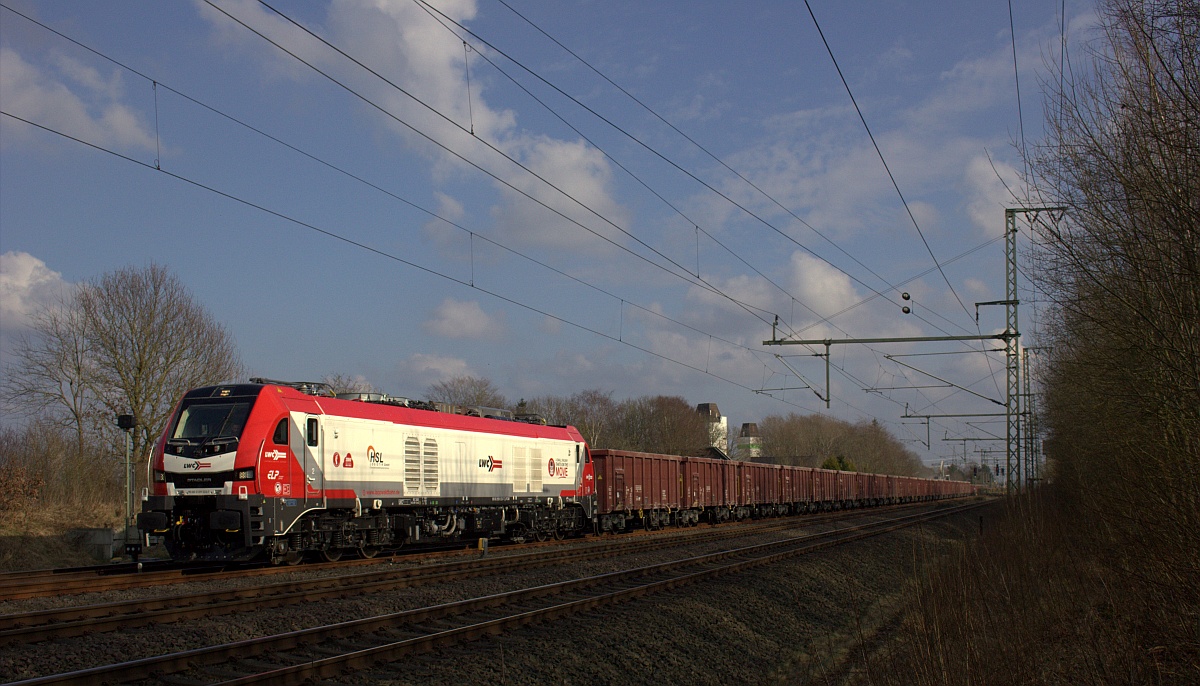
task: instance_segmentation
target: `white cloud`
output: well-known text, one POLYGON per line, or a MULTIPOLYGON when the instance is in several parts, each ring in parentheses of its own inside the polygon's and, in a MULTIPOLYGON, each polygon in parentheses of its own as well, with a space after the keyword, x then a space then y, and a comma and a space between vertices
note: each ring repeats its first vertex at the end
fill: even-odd
POLYGON ((38 306, 50 303, 70 286, 59 273, 49 269, 43 261, 27 253, 10 251, 0 254, 0 325, 7 332, 26 328, 30 322, 30 315, 38 306))
POLYGON ((805 253, 797 251, 791 257, 790 291, 802 302, 807 304, 823 316, 829 316, 861 300, 848 275, 805 253))
POLYGON ((414 378, 417 384, 428 385, 435 382, 459 376, 474 374, 464 359, 431 354, 416 353, 398 364, 403 376, 414 378))
POLYGON ((431 318, 422 325, 427 333, 453 339, 477 339, 494 338, 503 332, 503 323, 498 319, 488 315, 476 301, 461 301, 446 297, 434 312, 431 318))
POLYGON ((967 293, 974 298, 979 299, 985 298, 991 294, 993 290, 989 285, 982 280, 977 278, 966 278, 964 283, 967 293))
MULTIPOLYGON (((477 175, 452 154, 432 144, 415 130, 487 168, 494 164, 497 173, 522 191, 608 235, 617 232, 583 208, 483 147, 482 140, 515 159, 562 190, 621 226, 627 220, 611 192, 611 167, 600 152, 586 143, 517 132, 516 113, 489 105, 486 64, 474 50, 464 51, 462 40, 416 2, 409 0, 337 0, 329 8, 324 25, 313 30, 400 88, 403 92, 356 67, 249 0, 221 3, 233 15, 338 77, 408 126, 368 109, 369 115, 433 160, 433 178, 444 180, 458 174, 477 175)), ((502 230, 532 244, 575 248, 598 242, 592 235, 501 185, 506 200, 492 210, 502 230)), ((250 50, 261 51, 262 40, 209 8, 201 13, 211 21, 221 42, 237 41, 250 50)), ((475 0, 450 0, 437 3, 437 12, 456 22, 466 24, 478 14, 475 0)), ((296 63, 291 57, 262 54, 262 68, 270 72, 281 59, 296 63)), ((460 208, 452 200, 447 218, 460 208)))
MULTIPOLYGON (((601 152, 582 141, 564 141, 544 136, 514 137, 505 146, 506 150, 545 182, 523 172, 508 181, 516 188, 566 216, 617 242, 621 240, 620 231, 604 220, 628 229, 628 215, 614 197, 612 189, 612 168, 601 152), (546 182, 553 184, 558 190, 551 189, 546 182)), ((505 190, 506 202, 493 208, 493 214, 502 233, 530 245, 588 251, 593 254, 611 249, 599 237, 512 190, 505 190)))
POLYGON ((557 335, 561 333, 562 329, 562 322, 558 319, 547 316, 542 318, 541 322, 539 323, 538 330, 548 335, 557 335))
POLYGON ((981 153, 972 157, 967 166, 965 180, 968 187, 969 196, 968 213, 973 224, 981 229, 985 230, 986 235, 1003 235, 1004 227, 1004 209, 1015 205, 1012 193, 1021 193, 1023 188, 1016 167, 1001 161, 989 159, 987 155, 981 153))
MULTIPOLYGON (((120 72, 115 70, 107 77, 96 70, 61 56, 53 56, 54 66, 38 66, 10 48, 0 48, 0 100, 11 114, 97 145, 149 152, 156 151, 156 136, 134 110, 120 101, 124 93, 120 72)), ((22 131, 25 127, 12 127, 13 131, 22 131)))

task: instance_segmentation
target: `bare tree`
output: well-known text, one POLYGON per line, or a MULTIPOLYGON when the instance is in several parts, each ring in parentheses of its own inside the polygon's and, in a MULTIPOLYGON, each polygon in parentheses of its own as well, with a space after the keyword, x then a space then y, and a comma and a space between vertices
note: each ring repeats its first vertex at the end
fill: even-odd
POLYGON ((617 407, 611 398, 612 392, 595 389, 588 389, 574 394, 568 397, 554 396, 545 396, 533 398, 526 403, 527 411, 542 415, 552 424, 569 425, 576 426, 590 446, 600 448, 605 447, 616 421, 617 407))
POLYGON ((77 298, 78 311, 85 328, 91 368, 87 382, 110 415, 133 413, 138 427, 134 432, 134 454, 140 456, 162 430, 175 402, 190 388, 234 380, 242 375, 242 368, 232 336, 195 301, 179 279, 164 267, 153 264, 143 269, 125 268, 111 272, 81 286, 77 298))
POLYGON ((84 323, 76 305, 74 292, 61 294, 51 302, 40 306, 33 312, 30 331, 17 336, 12 353, 15 362, 6 375, 0 393, 7 411, 30 417, 38 417, 70 429, 75 438, 75 451, 79 454, 86 452, 88 430, 96 421, 96 403, 88 382, 92 368, 84 323))
POLYGON ((602 447, 657 453, 685 455, 694 454, 705 449, 710 445, 708 423, 705 417, 696 411, 684 398, 676 396, 645 396, 619 403, 616 410, 617 420, 611 443, 602 447))
POLYGON ((1104 552, 1100 563, 1123 577, 1114 585, 1137 590, 1148 606, 1179 611, 1178 617, 1152 622, 1168 633, 1145 639, 1147 645, 1195 645, 1194 619, 1200 609, 1200 440, 1200 3, 1195 0, 1100 0, 1100 36, 1087 46, 1090 63, 1070 65, 1069 79, 1046 79, 1047 140, 1030 157, 1031 181, 1043 203, 1067 207, 1065 220, 1036 224, 1038 286, 1054 304, 1046 325, 1053 351, 1044 383, 1043 419, 1051 434, 1046 446, 1051 476, 1071 515, 1086 523, 1079 536, 1094 536, 1104 552), (1168 634, 1172 627, 1190 625, 1190 636, 1168 634))
POLYGON ((763 454, 783 464, 817 467, 831 460, 836 464, 839 457, 844 463, 852 462, 858 471, 904 475, 917 475, 925 471, 918 457, 876 421, 853 424, 820 415, 799 415, 792 413, 785 417, 767 416, 760 424, 763 454))
POLYGON ((435 402, 441 402, 464 406, 479 406, 501 408, 505 408, 508 402, 490 380, 469 375, 462 375, 432 384, 426 389, 426 399, 435 402))
POLYGON ((376 393, 380 391, 363 377, 361 375, 351 376, 338 373, 331 373, 322 377, 322 382, 328 385, 335 394, 348 393, 376 393))

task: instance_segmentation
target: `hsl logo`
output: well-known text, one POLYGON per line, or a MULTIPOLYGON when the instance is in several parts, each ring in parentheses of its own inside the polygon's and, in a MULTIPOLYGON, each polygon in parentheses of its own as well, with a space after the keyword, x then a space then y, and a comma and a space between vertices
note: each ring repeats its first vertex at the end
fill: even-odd
POLYGON ((488 469, 486 471, 492 472, 493 470, 502 468, 502 460, 489 456, 486 458, 481 458, 479 461, 479 467, 488 469))

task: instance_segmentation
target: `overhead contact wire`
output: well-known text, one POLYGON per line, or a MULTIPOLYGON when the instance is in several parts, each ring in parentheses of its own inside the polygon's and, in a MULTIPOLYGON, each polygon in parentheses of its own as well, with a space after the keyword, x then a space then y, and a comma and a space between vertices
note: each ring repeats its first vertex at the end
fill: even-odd
MULTIPOLYGON (((538 199, 426 134, 340 81, 326 72, 219 7, 210 0, 204 1, 237 23, 395 121, 505 186, 582 229, 664 271, 724 298, 734 300, 723 292, 693 278, 685 267, 557 186, 544 177, 481 137, 472 135, 458 123, 319 35, 284 14, 263 0, 258 0, 262 5, 307 34, 352 62, 456 128, 468 135, 583 209, 680 270, 675 272, 623 246, 538 199)), ((757 317, 765 323, 766 319, 757 317)))
MULTIPOLYGON (((760 393, 756 389, 646 348, 616 338, 611 335, 462 280, 372 246, 291 216, 179 174, 161 168, 110 149, 0 109, 0 115, 5 116, 139 166, 165 175, 169 177, 269 215, 387 259, 480 292, 512 305, 549 318, 602 338, 619 343, 652 356, 704 374, 752 393, 760 393)), ((774 396, 769 396, 778 401, 799 408, 796 404, 774 396)))
POLYGON ((911 210, 877 142, 873 135, 840 67, 808 1, 804 0, 805 5, 827 51, 874 148, 877 153, 890 180, 927 251, 945 282, 967 316, 971 316, 938 261, 911 210))

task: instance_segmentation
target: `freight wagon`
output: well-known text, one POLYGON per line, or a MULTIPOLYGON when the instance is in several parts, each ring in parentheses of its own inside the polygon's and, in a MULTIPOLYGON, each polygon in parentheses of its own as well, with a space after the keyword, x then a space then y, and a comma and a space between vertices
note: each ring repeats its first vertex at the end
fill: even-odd
POLYGON ((653 529, 668 525, 689 526, 702 521, 715 523, 723 521, 954 498, 974 494, 974 487, 967 483, 890 475, 850 472, 803 467, 602 449, 591 451, 596 477, 596 513, 599 532, 617 532, 633 527, 653 529))

